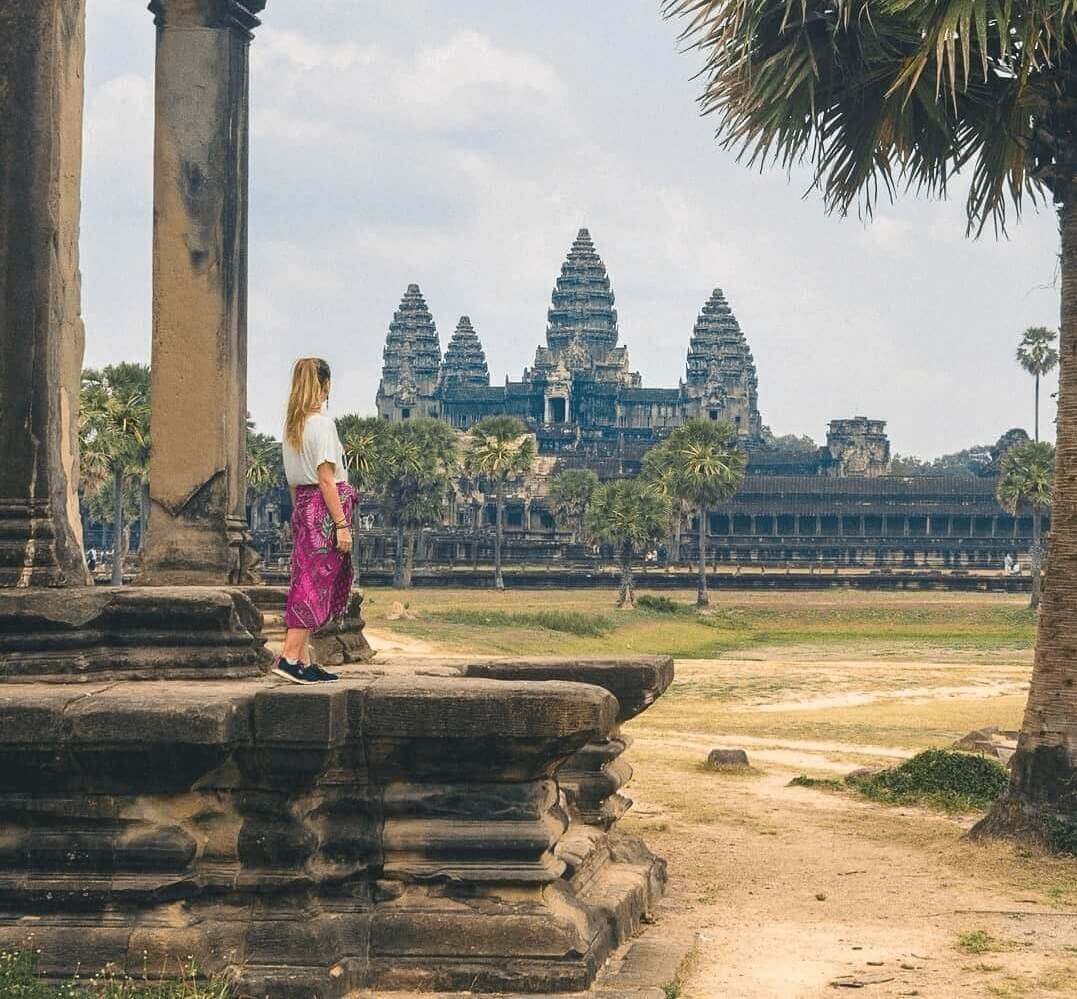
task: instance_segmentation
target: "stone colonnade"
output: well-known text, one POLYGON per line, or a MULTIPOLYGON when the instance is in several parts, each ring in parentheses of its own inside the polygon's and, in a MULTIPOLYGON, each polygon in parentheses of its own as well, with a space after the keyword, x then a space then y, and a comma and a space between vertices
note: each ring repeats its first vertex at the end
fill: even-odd
MULTIPOLYGON (((257 582, 257 556, 250 544, 245 519, 246 351, 249 43, 266 0, 152 0, 157 29, 154 182, 151 508, 143 582, 154 584, 224 584, 257 582)), ((0 413, 0 587, 87 585, 78 512, 78 401, 84 342, 78 262, 82 133, 85 0, 0 0, 0 413)))
POLYGON ((144 583, 213 584, 254 582, 258 556, 251 546, 245 518, 245 461, 247 337, 247 206, 249 126, 249 43, 266 0, 154 0, 150 5, 157 27, 154 170, 152 404, 153 447, 150 472, 151 513, 144 565, 144 583))
POLYGON ((0 455, 0 587, 87 585, 77 499, 78 471, 78 402, 84 339, 80 308, 79 240, 85 0, 0 0, 0 455))

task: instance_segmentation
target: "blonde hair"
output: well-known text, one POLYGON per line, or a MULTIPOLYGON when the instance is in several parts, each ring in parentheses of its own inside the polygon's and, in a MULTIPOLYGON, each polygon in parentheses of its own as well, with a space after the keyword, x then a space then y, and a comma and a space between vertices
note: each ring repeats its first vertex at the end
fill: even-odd
POLYGON ((285 422, 285 440, 297 451, 301 449, 305 424, 308 416, 320 409, 325 393, 330 381, 330 368, 326 361, 312 357, 297 360, 293 369, 291 387, 285 422))

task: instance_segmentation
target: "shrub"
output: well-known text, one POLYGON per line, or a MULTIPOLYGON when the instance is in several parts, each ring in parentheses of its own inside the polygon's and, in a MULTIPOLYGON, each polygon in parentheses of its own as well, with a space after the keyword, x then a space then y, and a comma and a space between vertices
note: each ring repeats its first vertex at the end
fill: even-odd
POLYGON ((950 811, 984 810, 1005 791, 1009 781, 1008 771, 999 762, 986 757, 948 750, 926 750, 897 767, 885 770, 856 782, 854 786, 862 793, 875 800, 895 804, 922 804, 950 811))
POLYGON ((651 613, 673 615, 694 612, 694 607, 679 603, 668 596, 648 593, 644 593, 638 596, 636 600, 637 608, 651 613))

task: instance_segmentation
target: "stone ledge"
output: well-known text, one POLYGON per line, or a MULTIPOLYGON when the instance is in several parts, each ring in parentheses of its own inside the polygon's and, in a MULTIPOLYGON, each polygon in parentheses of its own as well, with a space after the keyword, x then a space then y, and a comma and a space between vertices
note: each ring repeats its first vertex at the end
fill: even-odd
POLYGON ((283 999, 342 999, 360 988, 497 989, 536 993, 586 988, 617 944, 634 932, 663 889, 665 868, 641 843, 573 822, 557 779, 558 768, 585 745, 600 744, 617 725, 618 702, 601 687, 560 680, 397 675, 358 675, 327 685, 298 686, 269 680, 0 684, 0 947, 21 946, 31 932, 57 978, 108 963, 139 965, 145 948, 158 966, 193 953, 205 969, 235 975, 241 992, 283 999))
POLYGON ((201 587, 121 588, 81 588, 0 590, 0 683, 36 681, 69 683, 88 680, 234 678, 259 676, 272 660, 261 634, 261 614, 238 589, 201 587))

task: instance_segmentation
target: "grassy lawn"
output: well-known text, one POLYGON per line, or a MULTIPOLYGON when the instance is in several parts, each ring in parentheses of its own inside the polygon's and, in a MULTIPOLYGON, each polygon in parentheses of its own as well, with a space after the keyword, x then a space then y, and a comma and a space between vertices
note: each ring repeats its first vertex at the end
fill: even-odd
POLYGON ((964 594, 897 594, 844 591, 816 593, 760 593, 721 590, 712 594, 712 612, 704 617, 693 612, 694 591, 672 591, 667 594, 684 607, 680 614, 616 610, 614 590, 509 590, 503 593, 482 589, 420 589, 405 591, 371 587, 367 592, 366 613, 369 626, 436 644, 442 650, 476 654, 534 654, 538 649, 553 654, 667 653, 679 658, 711 659, 733 651, 743 655, 758 647, 805 645, 819 648, 859 645, 879 655, 921 650, 992 655, 1001 650, 1018 652, 1031 646, 1035 621, 1023 596, 964 594), (406 603, 417 619, 391 622, 385 619, 394 600, 406 603))

